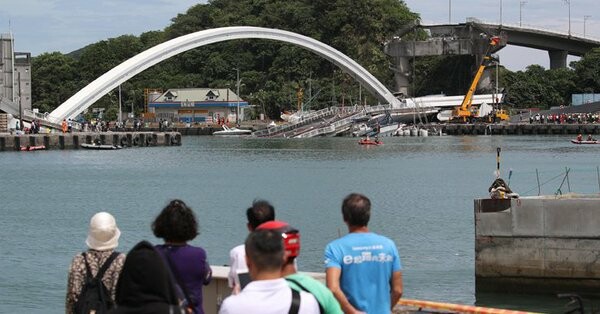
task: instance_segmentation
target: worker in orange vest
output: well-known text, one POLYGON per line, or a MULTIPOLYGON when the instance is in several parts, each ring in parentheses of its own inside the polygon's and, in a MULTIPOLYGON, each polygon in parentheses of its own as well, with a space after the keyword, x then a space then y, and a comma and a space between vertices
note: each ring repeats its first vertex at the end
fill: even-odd
POLYGON ((68 129, 67 123, 65 119, 64 118, 61 124, 63 134, 64 133, 68 132, 67 131, 67 127, 68 129))

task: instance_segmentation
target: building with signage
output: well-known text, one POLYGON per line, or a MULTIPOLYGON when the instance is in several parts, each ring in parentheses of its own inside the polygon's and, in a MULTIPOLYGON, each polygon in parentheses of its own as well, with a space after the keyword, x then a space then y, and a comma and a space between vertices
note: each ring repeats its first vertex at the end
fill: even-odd
POLYGON ((155 119, 166 119, 172 121, 176 121, 190 123, 196 122, 201 123, 234 123, 237 121, 243 121, 244 113, 248 106, 248 102, 239 98, 234 92, 229 89, 209 88, 187 88, 185 89, 170 89, 161 94, 155 93, 149 95, 148 108, 148 112, 154 115, 155 119))

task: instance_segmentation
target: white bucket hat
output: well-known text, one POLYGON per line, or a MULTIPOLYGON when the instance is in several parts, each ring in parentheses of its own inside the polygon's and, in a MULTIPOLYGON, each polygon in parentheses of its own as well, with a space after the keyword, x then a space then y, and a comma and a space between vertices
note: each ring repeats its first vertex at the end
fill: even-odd
POLYGON ((103 251, 113 249, 118 246, 118 240, 120 236, 120 231, 117 226, 115 219, 112 215, 106 212, 99 212, 92 217, 90 221, 89 231, 86 243, 88 247, 94 250, 103 251))

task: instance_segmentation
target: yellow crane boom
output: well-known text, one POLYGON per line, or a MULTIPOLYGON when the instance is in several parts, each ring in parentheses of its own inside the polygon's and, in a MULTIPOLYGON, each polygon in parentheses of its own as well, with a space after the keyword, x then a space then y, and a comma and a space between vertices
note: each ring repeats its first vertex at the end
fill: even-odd
POLYGON ((453 111, 453 119, 459 119, 464 122, 475 114, 471 112, 472 101, 475 91, 483 73, 489 62, 492 59, 491 54, 492 48, 499 43, 499 37, 495 36, 491 38, 485 54, 482 60, 472 81, 468 91, 465 95, 462 102, 460 107, 456 107, 453 111))

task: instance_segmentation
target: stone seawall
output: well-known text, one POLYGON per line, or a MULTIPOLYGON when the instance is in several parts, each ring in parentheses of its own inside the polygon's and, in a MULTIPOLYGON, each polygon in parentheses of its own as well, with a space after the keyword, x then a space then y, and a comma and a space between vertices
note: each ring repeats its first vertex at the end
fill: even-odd
POLYGON ((43 146, 47 149, 80 149, 80 145, 84 143, 90 144, 95 143, 107 145, 118 145, 124 147, 172 146, 177 146, 181 145, 181 134, 178 132, 115 132, 93 133, 76 132, 76 133, 29 134, 21 135, 0 134, 0 151, 20 151, 22 147, 43 146))
POLYGON ((600 288, 600 224, 600 197, 596 195, 581 195, 570 194, 562 196, 525 197, 520 199, 506 200, 481 199, 475 200, 475 266, 476 288, 477 292, 570 293, 599 294, 600 288))

